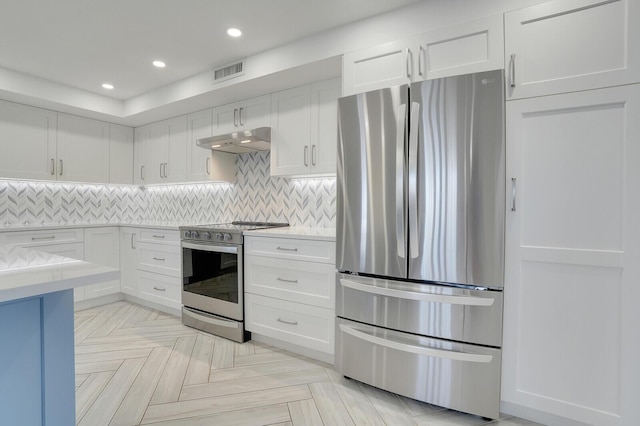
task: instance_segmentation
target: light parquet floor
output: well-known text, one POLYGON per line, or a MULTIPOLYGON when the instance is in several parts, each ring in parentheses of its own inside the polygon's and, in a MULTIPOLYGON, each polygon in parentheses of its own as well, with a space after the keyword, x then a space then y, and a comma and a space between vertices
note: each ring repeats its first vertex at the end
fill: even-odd
POLYGON ((255 342, 239 344, 183 326, 179 318, 123 301, 75 313, 76 361, 76 422, 82 426, 147 424, 184 426, 267 425, 461 425, 531 426, 535 423, 511 417, 490 423, 483 419, 408 399, 345 378, 331 369, 329 365, 255 342))

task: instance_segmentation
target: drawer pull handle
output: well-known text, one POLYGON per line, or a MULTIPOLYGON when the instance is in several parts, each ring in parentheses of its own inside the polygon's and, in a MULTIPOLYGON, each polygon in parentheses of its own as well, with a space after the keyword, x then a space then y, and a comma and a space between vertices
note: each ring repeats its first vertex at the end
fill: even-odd
POLYGON ((45 240, 51 240, 55 239, 55 236, 45 236, 43 237, 32 237, 32 241, 45 240))
POLYGON ((279 277, 278 276, 277 280, 282 282, 293 283, 298 283, 298 280, 292 280, 286 279, 279 277))
POLYGON ((161 288, 154 286, 153 289, 158 291, 162 291, 163 292, 167 290, 165 288, 161 288))
POLYGON ((153 235, 153 239, 154 238, 164 239, 166 237, 163 235, 153 235))
POLYGON ((278 246, 277 249, 278 250, 287 251, 291 251, 296 252, 299 250, 296 248, 290 248, 282 247, 278 246))
POLYGON ((165 261, 165 258, 163 258, 153 257, 153 260, 160 261, 165 261))
POLYGON ((280 318, 278 318, 277 321, 285 324, 292 325, 296 325, 299 323, 296 321, 290 321, 284 320, 280 318))

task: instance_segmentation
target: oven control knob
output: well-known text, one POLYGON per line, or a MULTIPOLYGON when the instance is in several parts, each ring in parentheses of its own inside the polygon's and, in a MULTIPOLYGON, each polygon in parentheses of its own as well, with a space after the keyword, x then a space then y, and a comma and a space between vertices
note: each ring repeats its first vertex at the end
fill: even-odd
POLYGON ((188 230, 185 230, 183 236, 185 238, 190 238, 191 234, 192 233, 188 230))
POLYGON ((216 233, 216 240, 221 241, 223 240, 223 234, 221 233, 216 233))
POLYGON ((227 241, 231 241, 232 239, 232 235, 229 233, 225 233, 224 236, 224 240, 227 241))
POLYGON ((197 231, 192 231, 191 234, 191 238, 199 238, 199 232, 197 231))
POLYGON ((212 236, 210 232, 203 232, 202 236, 203 238, 203 239, 207 240, 211 240, 212 236))

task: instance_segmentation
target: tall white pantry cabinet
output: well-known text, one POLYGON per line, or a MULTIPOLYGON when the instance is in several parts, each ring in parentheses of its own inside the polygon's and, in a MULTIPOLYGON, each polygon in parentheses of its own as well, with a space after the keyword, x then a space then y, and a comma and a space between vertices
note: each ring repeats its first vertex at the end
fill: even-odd
POLYGON ((640 298, 640 86, 640 2, 633 0, 601 1, 567 0, 543 4, 505 14, 505 60, 507 79, 506 137, 507 141, 507 221, 502 391, 503 411, 548 424, 568 424, 562 418, 589 425, 636 425, 640 418, 640 332, 640 309, 635 305, 640 298))

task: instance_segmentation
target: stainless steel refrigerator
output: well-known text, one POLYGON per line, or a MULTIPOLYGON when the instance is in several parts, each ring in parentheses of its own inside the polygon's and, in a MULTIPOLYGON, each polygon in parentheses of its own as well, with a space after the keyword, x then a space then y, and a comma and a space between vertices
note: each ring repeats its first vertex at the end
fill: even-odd
POLYGON ((339 99, 339 132, 337 190, 336 368, 344 375, 371 385, 422 401, 490 418, 499 417, 504 261, 505 180, 504 86, 502 70, 425 81, 346 97, 339 99))

